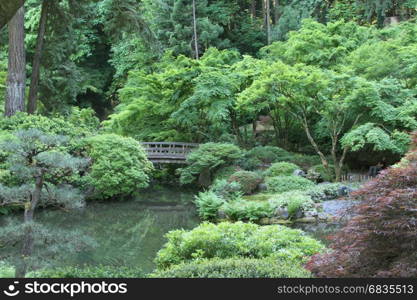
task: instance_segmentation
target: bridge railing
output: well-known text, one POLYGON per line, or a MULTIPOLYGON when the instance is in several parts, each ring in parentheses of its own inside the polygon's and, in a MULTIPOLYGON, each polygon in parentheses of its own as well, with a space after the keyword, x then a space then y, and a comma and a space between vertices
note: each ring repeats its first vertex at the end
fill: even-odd
POLYGON ((146 152, 148 157, 151 161, 154 160, 185 160, 188 154, 199 146, 199 144, 191 143, 167 142, 145 142, 141 143, 144 148, 146 152))

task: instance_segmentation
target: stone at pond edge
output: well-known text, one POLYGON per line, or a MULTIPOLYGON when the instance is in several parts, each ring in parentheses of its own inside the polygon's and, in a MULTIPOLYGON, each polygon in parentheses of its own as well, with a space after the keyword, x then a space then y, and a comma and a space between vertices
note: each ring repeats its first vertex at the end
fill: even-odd
POLYGON ((217 219, 227 219, 227 215, 226 215, 225 211, 221 210, 218 210, 217 215, 217 219))
POLYGON ((262 191, 260 192, 264 191, 267 191, 267 185, 263 183, 262 183, 258 185, 258 191, 262 191))
POLYGON ((287 224, 291 224, 293 223, 289 220, 280 219, 276 218, 262 218, 259 220, 259 224, 262 225, 266 225, 279 224, 283 225, 287 224))
POLYGON ((287 209, 288 208, 277 208, 274 213, 275 217, 279 218, 280 219, 288 219, 289 217, 289 213, 287 209))
POLYGON ((297 176, 306 177, 306 173, 302 170, 300 169, 298 169, 294 171, 293 174, 295 176, 297 176))
POLYGON ((311 217, 307 217, 306 215, 306 217, 295 220, 296 223, 315 223, 317 222, 317 218, 313 217, 309 216, 311 217))
POLYGON ((339 197, 348 196, 351 192, 355 191, 353 189, 347 186, 342 186, 340 187, 339 187, 338 191, 338 195, 339 197))

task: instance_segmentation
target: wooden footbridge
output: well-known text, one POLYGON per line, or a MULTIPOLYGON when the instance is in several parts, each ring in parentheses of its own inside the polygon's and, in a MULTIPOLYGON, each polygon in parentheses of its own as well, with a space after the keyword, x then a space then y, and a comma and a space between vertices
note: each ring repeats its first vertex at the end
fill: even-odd
POLYGON ((147 154, 148 158, 152 163, 157 164, 186 164, 186 160, 191 151, 198 148, 199 144, 191 143, 169 142, 143 142, 142 145, 147 154))

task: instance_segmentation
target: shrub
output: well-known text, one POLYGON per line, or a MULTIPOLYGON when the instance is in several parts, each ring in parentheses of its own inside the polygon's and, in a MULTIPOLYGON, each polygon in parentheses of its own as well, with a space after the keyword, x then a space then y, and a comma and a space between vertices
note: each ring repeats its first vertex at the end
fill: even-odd
POLYGON ((210 190, 218 196, 227 201, 232 200, 234 200, 241 197, 243 194, 241 185, 237 182, 229 182, 225 180, 216 180, 212 186, 211 186, 210 190))
POLYGON ((244 194, 251 194, 256 190, 258 186, 263 180, 261 176, 254 172, 248 171, 238 171, 229 177, 228 182, 230 183, 234 182, 238 182, 240 185, 244 194))
POLYGON ((195 205, 196 203, 198 213, 201 219, 210 221, 211 220, 215 220, 217 217, 218 212, 220 207, 224 204, 225 201, 221 198, 211 191, 206 191, 208 192, 201 192, 196 196, 195 197, 195 205))
POLYGON ((353 196, 361 200, 361 204, 353 208, 354 216, 340 232, 336 233, 332 240, 331 248, 335 251, 313 257, 307 267, 320 277, 417 277, 417 212, 416 208, 417 190, 417 134, 415 132, 413 150, 409 152, 402 164, 382 171, 376 179, 368 183, 359 191, 355 192, 353 196))
POLYGON ((48 269, 44 269, 32 272, 28 274, 28 277, 35 278, 141 278, 145 277, 141 269, 136 267, 112 266, 86 266, 80 267, 66 266, 68 267, 63 267, 48 269))
POLYGON ((295 217, 298 212, 303 212, 310 211, 314 210, 314 203, 310 197, 301 191, 290 191, 275 196, 268 201, 273 210, 275 210, 278 208, 287 208, 290 217, 295 217))
POLYGON ((0 262, 0 278, 14 278, 15 276, 15 267, 5 262, 1 261, 0 262))
POLYGON ((307 174, 307 178, 317 182, 330 182, 334 181, 335 177, 334 168, 334 166, 330 164, 327 170, 322 164, 311 167, 308 171, 307 174))
POLYGON ((225 179, 226 180, 233 174, 241 170, 238 166, 225 166, 227 167, 222 167, 220 168, 215 172, 213 177, 215 181, 217 180, 221 180, 225 179))
MULTIPOLYGON (((207 181, 211 181, 211 174, 221 167, 229 165, 241 157, 242 153, 238 147, 232 144, 212 143, 207 143, 202 145, 188 156, 187 161, 190 164, 185 168, 179 169, 180 177, 180 182, 183 184, 188 184, 194 182, 200 174, 207 173, 207 181)), ((207 182, 202 185, 207 185, 211 182, 207 182)))
POLYGON ((82 143, 82 146, 92 160, 92 164, 90 172, 85 177, 85 182, 95 189, 94 198, 108 198, 116 196, 125 196, 135 194, 138 189, 147 187, 149 182, 149 177, 153 167, 152 163, 148 161, 145 151, 138 142, 131 138, 123 137, 113 134, 104 134, 85 139, 82 143))
POLYGON ((281 193, 293 190, 306 190, 315 185, 313 182, 309 180, 299 176, 278 176, 276 177, 271 177, 266 179, 266 184, 269 192, 277 193, 281 193))
POLYGON ((301 168, 296 165, 292 163, 286 162, 278 162, 280 163, 275 163, 270 166, 265 172, 265 176, 269 177, 282 176, 288 176, 293 175, 294 171, 301 168))
POLYGON ((306 194, 309 195, 314 202, 321 202, 326 200, 330 200, 339 198, 339 191, 343 184, 339 183, 329 183, 327 184, 323 184, 317 185, 311 188, 306 191, 306 194))
POLYGON ((234 221, 257 221, 264 217, 268 217, 272 215, 272 210, 268 202, 251 201, 241 200, 237 200, 224 204, 223 209, 225 213, 228 218, 234 221))
POLYGON ((157 271, 150 276, 156 278, 306 278, 311 277, 311 274, 299 264, 295 264, 285 260, 264 259, 244 258, 231 258, 223 259, 216 258, 212 259, 204 259, 183 263, 174 266, 166 270, 157 271))
POLYGON ((168 240, 164 246, 157 254, 155 261, 157 265, 158 269, 164 269, 176 264, 203 258, 230 258, 235 257, 258 258, 264 258, 274 256, 278 256, 301 262, 306 256, 310 256, 324 249, 321 243, 305 235, 302 231, 277 225, 265 226, 260 226, 255 224, 242 222, 230 223, 225 222, 220 224, 204 223, 190 231, 180 230, 170 231, 166 236, 168 240))
POLYGON ((253 170, 258 168, 263 165, 268 164, 275 162, 284 161, 289 160, 292 156, 292 154, 285 150, 281 148, 272 146, 258 146, 246 152, 243 159, 238 162, 240 166, 247 170, 253 170))
MULTIPOLYGON (((90 136, 98 127, 96 127, 91 124, 95 117, 91 116, 88 118, 82 119, 72 118, 66 119, 62 117, 48 117, 40 115, 31 115, 20 112, 9 118, 0 118, 0 129, 3 130, 13 132, 18 130, 37 129, 48 134, 63 135, 72 138, 90 136), (88 123, 84 123, 85 120, 88 123)), ((75 110, 77 114, 81 115, 87 114, 87 110, 75 110)), ((98 119, 97 124, 98 125, 98 119)))

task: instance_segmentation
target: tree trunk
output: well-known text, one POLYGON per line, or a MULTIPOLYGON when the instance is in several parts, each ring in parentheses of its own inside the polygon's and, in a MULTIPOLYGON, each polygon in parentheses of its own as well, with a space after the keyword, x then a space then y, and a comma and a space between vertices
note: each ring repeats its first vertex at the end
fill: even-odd
POLYGON ((278 24, 279 20, 279 14, 278 9, 279 3, 278 5, 278 0, 273 0, 273 9, 274 23, 275 25, 278 24))
POLYGON ((254 19, 256 18, 256 10, 257 6, 256 3, 257 5, 257 0, 252 0, 251 3, 251 18, 254 19))
POLYGON ((5 116, 13 116, 17 111, 24 111, 25 97, 26 67, 26 58, 24 40, 25 35, 24 32, 24 18, 25 12, 24 7, 21 7, 9 23, 9 44, 8 67, 8 71, 7 88, 5 106, 5 116))
POLYGON ((194 40, 194 45, 195 57, 198 61, 199 57, 198 41, 197 28, 196 11, 196 5, 195 0, 193 0, 192 7, 193 5, 193 22, 194 40))
POLYGON ((2 29, 15 15, 18 9, 23 5, 25 1, 23 0, 0 0, 0 29, 2 29))
POLYGON ((316 152, 319 156, 325 169, 328 170, 329 166, 329 164, 325 156, 321 151, 311 134, 310 129, 307 122, 307 119, 304 115, 302 120, 301 118, 302 123, 308 139, 315 150, 316 152))
POLYGON ((25 230, 22 247, 20 261, 16 266, 15 277, 18 278, 24 278, 27 272, 28 266, 27 260, 29 259, 33 252, 34 243, 33 226, 32 228, 33 223, 34 215, 35 210, 40 199, 41 193, 43 186, 43 174, 40 174, 40 176, 36 178, 35 188, 31 196, 30 202, 25 206, 24 218, 25 230))
POLYGON ((45 33, 46 29, 46 25, 49 7, 49 1, 45 0, 42 3, 41 14, 38 31, 36 48, 35 53, 33 60, 32 69, 31 81, 30 85, 28 102, 27 113, 32 114, 36 112, 37 104, 37 100, 39 84, 40 76, 40 68, 43 51, 45 33))
POLYGON ((267 43, 268 45, 271 44, 271 26, 270 5, 270 0, 264 0, 265 2, 265 19, 267 34, 267 43))

